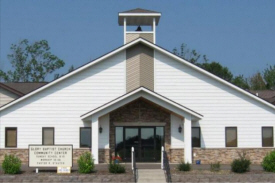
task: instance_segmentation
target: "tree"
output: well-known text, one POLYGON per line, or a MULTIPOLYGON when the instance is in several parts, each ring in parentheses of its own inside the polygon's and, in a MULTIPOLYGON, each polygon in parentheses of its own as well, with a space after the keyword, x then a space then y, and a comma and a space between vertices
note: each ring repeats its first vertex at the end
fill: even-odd
POLYGON ((173 51, 174 54, 194 64, 197 64, 201 56, 201 54, 200 54, 195 50, 194 49, 190 51, 190 49, 188 49, 186 44, 182 43, 180 47, 180 54, 177 49, 178 48, 174 48, 173 51))
POLYGON ((258 72, 255 74, 249 79, 250 87, 253 90, 262 90, 266 89, 266 85, 264 81, 260 72, 258 72))
POLYGON ((48 74, 52 73, 65 65, 64 61, 60 59, 54 55, 50 52, 50 47, 47 41, 43 40, 32 43, 34 44, 29 44, 29 42, 26 38, 17 44, 12 44, 11 49, 12 53, 8 55, 8 59, 9 59, 13 69, 6 72, 0 69, 0 78, 7 82, 40 82, 44 81, 48 74))
MULTIPOLYGON (((54 76, 54 80, 55 80, 63 76, 65 74, 59 75, 61 74, 55 74, 54 76)), ((69 68, 67 73, 66 74, 70 73, 71 72, 75 70, 73 69, 75 69, 73 65, 72 64, 70 68, 69 68)))
POLYGON ((268 67, 268 68, 264 70, 263 75, 265 82, 266 80, 266 85, 267 89, 275 89, 275 65, 271 66, 268 67))
POLYGON ((245 79, 243 75, 239 75, 239 76, 234 77, 232 81, 232 85, 233 84, 243 89, 250 89, 250 87, 246 78, 245 79))
POLYGON ((229 70, 227 67, 223 67, 220 63, 216 62, 213 62, 209 63, 205 63, 201 64, 201 67, 206 70, 219 77, 225 80, 230 82, 232 80, 233 76, 233 75, 229 70))
POLYGON ((187 48, 187 45, 183 43, 180 48, 180 53, 177 48, 175 48, 173 49, 173 53, 182 58, 200 67, 217 76, 230 82, 233 78, 233 74, 231 72, 227 67, 223 67, 220 63, 216 62, 213 62, 209 63, 209 60, 206 55, 202 55, 194 49, 191 50, 187 48))

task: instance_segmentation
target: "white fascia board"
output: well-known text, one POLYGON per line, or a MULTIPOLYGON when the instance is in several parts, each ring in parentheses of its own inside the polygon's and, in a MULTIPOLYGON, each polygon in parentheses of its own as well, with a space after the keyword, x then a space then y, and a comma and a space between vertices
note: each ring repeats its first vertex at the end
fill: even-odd
POLYGON ((161 13, 119 13, 119 16, 161 16, 161 13))
MULTIPOLYGON (((198 118, 198 119, 202 119, 204 117, 194 112, 193 111, 183 107, 183 106, 177 104, 159 95, 143 87, 142 87, 121 97, 116 100, 111 101, 111 102, 96 109, 82 116, 81 117, 82 120, 86 120, 84 119, 90 117, 101 111, 102 111, 107 108, 119 103, 120 102, 124 100, 128 100, 126 102, 124 101, 123 103, 112 109, 107 111, 107 113, 117 108, 118 107, 122 106, 140 97, 143 97, 153 102, 158 104, 160 102, 154 102, 151 97, 147 97, 150 96, 151 96, 158 100, 160 100, 173 106, 181 110, 198 118), (143 91, 146 94, 142 94, 143 91), (129 100, 126 99, 128 98, 129 100)), ((167 107, 162 106, 165 108, 167 107)))
POLYGON ((38 89, 34 90, 34 91, 27 94, 13 101, 8 104, 1 107, 0 106, 0 111, 2 111, 7 108, 21 101, 26 99, 35 94, 60 82, 61 81, 66 79, 73 75, 74 75, 104 60, 112 56, 121 51, 126 49, 131 46, 136 44, 136 43, 140 42, 140 38, 136 40, 131 42, 109 53, 79 68, 57 79, 43 86, 38 89))
POLYGON ((275 106, 264 100, 234 85, 229 82, 228 82, 205 70, 195 65, 194 65, 187 61, 165 50, 143 39, 140 38, 138 38, 142 40, 140 41, 154 49, 159 51, 184 64, 187 65, 192 68, 214 79, 236 90, 266 105, 272 108, 273 109, 275 109, 275 106))

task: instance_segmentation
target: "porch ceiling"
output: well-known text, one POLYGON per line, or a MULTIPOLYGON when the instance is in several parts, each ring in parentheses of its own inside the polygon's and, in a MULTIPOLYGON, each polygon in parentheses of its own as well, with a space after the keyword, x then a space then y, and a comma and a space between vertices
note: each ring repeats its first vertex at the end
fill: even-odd
POLYGON ((183 117, 187 115, 191 115, 195 119, 199 120, 203 118, 203 115, 199 113, 173 101, 161 95, 146 88, 142 87, 139 88, 119 97, 99 107, 84 114, 80 116, 82 120, 86 121, 87 120, 91 120, 92 117, 95 116, 97 117, 102 116, 112 111, 133 101, 139 98, 144 98, 170 111, 183 117))

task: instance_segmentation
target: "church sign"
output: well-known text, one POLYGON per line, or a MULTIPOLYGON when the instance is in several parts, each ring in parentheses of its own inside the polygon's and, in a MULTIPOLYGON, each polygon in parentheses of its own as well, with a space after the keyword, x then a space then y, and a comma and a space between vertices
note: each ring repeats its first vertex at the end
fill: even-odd
POLYGON ((73 165, 73 145, 29 145, 29 167, 34 167, 38 168, 41 167, 72 167, 73 165))

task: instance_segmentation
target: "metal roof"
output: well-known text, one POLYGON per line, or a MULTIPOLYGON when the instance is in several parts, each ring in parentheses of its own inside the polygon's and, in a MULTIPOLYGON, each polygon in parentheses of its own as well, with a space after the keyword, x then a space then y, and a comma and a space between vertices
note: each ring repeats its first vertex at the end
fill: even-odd
POLYGON ((130 10, 129 10, 122 12, 119 13, 161 13, 159 12, 154 11, 150 10, 149 10, 138 8, 130 10))
POLYGON ((153 23, 153 19, 155 19, 156 23, 156 25, 158 25, 161 14, 160 12, 159 12, 138 8, 136 9, 130 10, 122 12, 119 13, 118 20, 119 25, 124 25, 124 18, 126 18, 127 25, 142 25, 151 26, 153 23))

